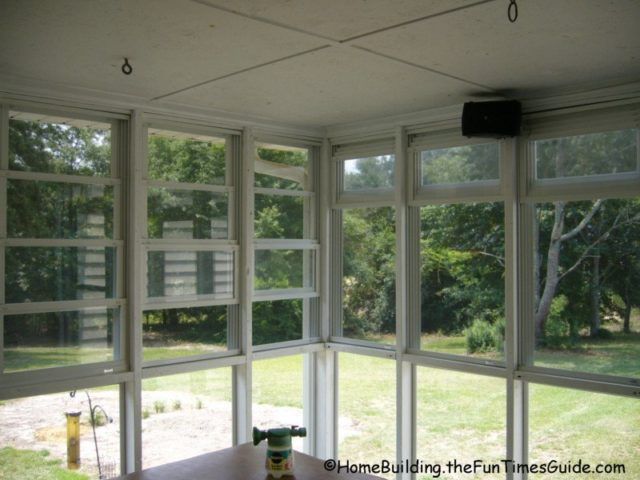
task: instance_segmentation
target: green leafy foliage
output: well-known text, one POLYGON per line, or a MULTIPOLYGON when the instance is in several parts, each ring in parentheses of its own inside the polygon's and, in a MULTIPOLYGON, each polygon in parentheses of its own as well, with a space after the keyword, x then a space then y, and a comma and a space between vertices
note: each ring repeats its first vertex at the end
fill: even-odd
POLYGON ((443 184, 452 184, 495 179, 499 179, 499 166, 498 143, 491 143, 422 151, 421 158, 422 185, 443 184))
POLYGON ((227 328, 227 307, 221 306, 199 307, 181 309, 175 309, 153 310, 144 312, 143 331, 150 343, 170 345, 183 342, 195 342, 209 344, 226 344, 227 328))
POLYGON ((190 183, 201 183, 223 185, 225 181, 225 160, 226 150, 224 141, 208 141, 185 138, 173 138, 167 135, 161 134, 148 137, 148 170, 149 178, 156 180, 190 183))
POLYGON ((421 241, 422 313, 422 332, 460 333, 476 319, 491 323, 504 316, 504 233, 503 220, 504 212, 502 203, 482 203, 429 206, 421 208, 422 237, 421 241))
POLYGON ((635 171, 637 164, 637 153, 635 148, 637 131, 633 129, 629 129, 542 140, 536 141, 536 169, 538 178, 551 178, 593 175, 635 171))
POLYGON ((254 302, 253 307, 253 345, 259 345, 282 341, 296 340, 302 338, 302 300, 280 300, 276 301, 268 301, 254 302))
POLYGON ((110 161, 111 155, 110 132, 108 128, 101 129, 95 128, 82 128, 56 123, 43 123, 32 121, 11 120, 9 126, 9 167, 13 170, 42 172, 63 174, 107 176, 110 174, 110 161))
POLYGON ((395 210, 389 206, 380 208, 352 209, 343 211, 343 237, 344 245, 343 268, 343 332, 345 336, 363 338, 386 333, 395 333, 395 210))
POLYGON ((394 184, 395 172, 395 155, 381 155, 383 156, 368 157, 350 160, 345 160, 344 189, 346 191, 388 188, 392 188, 394 184))

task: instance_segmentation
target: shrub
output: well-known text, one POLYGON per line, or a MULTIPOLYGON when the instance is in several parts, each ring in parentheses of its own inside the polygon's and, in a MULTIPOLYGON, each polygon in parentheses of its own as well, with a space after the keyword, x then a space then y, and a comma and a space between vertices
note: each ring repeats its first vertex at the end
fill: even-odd
POLYGON ((144 419, 148 419, 150 416, 150 411, 146 408, 142 410, 142 418, 144 419))
POLYGON ((486 320, 476 318, 471 325, 465 330, 465 334, 468 353, 503 352, 503 347, 505 335, 505 321, 504 317, 497 317, 493 323, 486 320))
POLYGON ((163 413, 165 410, 165 406, 164 402, 160 401, 155 401, 154 404, 154 409, 156 413, 163 413))
POLYGON ((544 332, 544 345, 549 348, 553 348, 558 349, 563 348, 567 348, 571 343, 569 322, 564 319, 564 311, 568 304, 568 298, 564 295, 559 295, 553 299, 548 317, 545 323, 544 332))
POLYGON ((493 350, 495 346, 494 339, 494 330, 492 326, 488 321, 480 319, 475 319, 471 325, 465 331, 467 349, 468 353, 479 353, 493 350))
POLYGON ((181 405, 181 401, 179 400, 175 400, 173 403, 173 410, 181 410, 182 406, 181 405))
POLYGON ((606 328, 602 327, 600 327, 600 329, 593 336, 592 334, 592 338, 606 340, 612 339, 614 335, 611 331, 606 328))

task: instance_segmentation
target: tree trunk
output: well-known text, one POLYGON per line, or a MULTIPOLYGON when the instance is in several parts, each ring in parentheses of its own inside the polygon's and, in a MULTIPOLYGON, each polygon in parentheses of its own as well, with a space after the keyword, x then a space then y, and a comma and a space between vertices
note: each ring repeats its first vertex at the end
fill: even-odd
POLYGON ((560 256, 561 238, 564 226, 564 218, 565 212, 564 210, 565 202, 554 202, 555 209, 554 222, 547 255, 545 285, 535 314, 535 325, 536 341, 542 340, 544 336, 544 328, 559 281, 559 277, 558 273, 559 269, 560 256))
POLYGON ((591 311, 590 334, 593 337, 597 336, 600 330, 601 326, 600 308, 601 298, 600 271, 600 253, 596 252, 593 257, 592 268, 592 273, 590 293, 591 299, 591 311))

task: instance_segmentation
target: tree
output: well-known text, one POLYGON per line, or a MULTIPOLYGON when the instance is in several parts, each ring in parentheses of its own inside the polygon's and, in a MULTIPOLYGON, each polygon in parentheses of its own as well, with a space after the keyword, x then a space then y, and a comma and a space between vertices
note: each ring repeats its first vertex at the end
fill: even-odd
MULTIPOLYGON (((539 342, 544 339, 546 322, 561 280, 576 270, 588 259, 591 264, 589 294, 591 309, 590 325, 592 334, 597 335, 600 328, 600 313, 603 273, 602 269, 603 249, 607 240, 631 223, 637 222, 638 218, 623 220, 627 208, 607 200, 608 208, 604 208, 604 199, 591 202, 576 202, 569 204, 563 201, 555 201, 552 210, 545 206, 538 208, 536 227, 540 233, 536 250, 535 272, 536 306, 534 315, 536 336, 539 342), (546 245, 544 266, 540 249, 542 245, 546 245), (570 251, 561 256, 564 244, 570 251), (571 260, 567 265, 562 265, 562 259, 571 260), (547 244, 543 239, 548 235, 547 244)), ((634 130, 624 130, 538 141, 534 144, 537 178, 558 178, 630 171, 635 170, 637 145, 634 130)))
POLYGON ((489 203, 440 205, 421 207, 422 305, 422 332, 460 333, 478 319, 492 324, 504 318, 504 208, 502 202, 489 203))

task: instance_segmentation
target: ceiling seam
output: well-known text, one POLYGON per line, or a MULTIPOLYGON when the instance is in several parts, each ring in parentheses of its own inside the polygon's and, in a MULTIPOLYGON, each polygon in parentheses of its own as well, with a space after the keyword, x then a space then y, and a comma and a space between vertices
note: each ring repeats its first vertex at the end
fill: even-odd
POLYGON ((494 2, 497 0, 481 0, 474 3, 460 6, 447 10, 428 15, 422 17, 416 18, 378 29, 345 39, 339 41, 344 44, 359 39, 412 24, 421 22, 445 15, 482 5, 488 3, 494 2))
POLYGON ((177 90, 151 98, 150 101, 156 101, 162 99, 196 88, 224 79, 277 63, 318 51, 331 47, 331 45, 322 45, 324 46, 317 47, 283 57, 278 58, 273 60, 239 70, 223 75, 187 86, 177 90))
POLYGON ((498 94, 498 92, 492 87, 468 80, 464 78, 449 74, 418 64, 396 57, 378 52, 361 46, 354 45, 350 45, 350 47, 370 54, 391 60, 406 65, 451 79, 466 83, 489 91, 489 92, 498 94))
POLYGON ((247 14, 239 11, 204 0, 191 0, 192 2, 238 16, 259 22, 296 32, 311 36, 337 44, 341 43, 339 39, 334 38, 306 30, 284 23, 271 20, 265 17, 247 14))
POLYGON ((194 3, 269 25, 307 35, 330 42, 331 44, 316 48, 269 62, 264 63, 195 84, 151 99, 153 101, 168 97, 207 84, 278 62, 330 47, 349 47, 362 51, 431 73, 466 83, 493 93, 497 93, 494 88, 481 84, 419 64, 407 61, 400 58, 388 55, 360 46, 350 44, 349 42, 387 31, 460 11, 496 1, 497 0, 481 0, 471 4, 464 5, 421 17, 378 29, 345 39, 339 40, 313 32, 302 29, 283 23, 271 20, 264 17, 248 14, 204 0, 190 0, 194 3))

